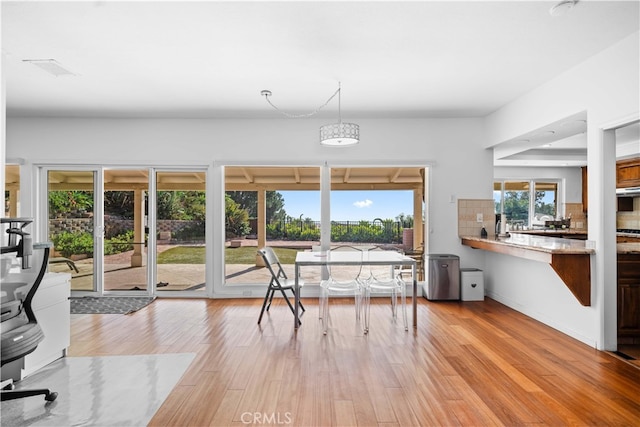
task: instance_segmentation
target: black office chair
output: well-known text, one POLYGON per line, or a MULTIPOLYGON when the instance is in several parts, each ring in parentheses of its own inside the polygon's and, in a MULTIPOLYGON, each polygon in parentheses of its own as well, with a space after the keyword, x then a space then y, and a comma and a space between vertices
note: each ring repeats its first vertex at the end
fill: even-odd
MULTIPOLYGON (((290 290, 294 296, 295 302, 295 279, 289 279, 284 271, 278 258, 272 248, 265 247, 258 250, 264 261, 265 265, 269 270, 272 276, 268 286, 259 317, 258 322, 259 325, 265 311, 269 311, 270 306, 274 295, 276 291, 280 291, 289 307, 295 316, 295 310, 289 299, 285 293, 285 290, 290 290)), ((299 289, 304 285, 304 281, 299 278, 299 289)), ((300 307, 303 312, 306 310, 300 301, 300 307)))
MULTIPOLYGON (((1 334, 0 360, 2 366, 19 359, 33 352, 44 338, 44 334, 36 319, 32 307, 32 301, 35 294, 38 289, 46 271, 50 248, 46 247, 44 251, 42 266, 33 284, 24 299, 12 300, 1 305, 1 334)), ((7 379, 0 384, 0 391, 1 401, 10 400, 44 394, 46 401, 54 401, 57 397, 57 393, 47 389, 13 390, 13 379, 7 379)), ((22 237, 18 245, 11 246, 2 248, 2 253, 18 252, 18 256, 23 258, 23 269, 29 262, 32 251, 31 240, 24 238, 29 235, 17 229, 8 229, 9 234, 16 234, 22 237)))

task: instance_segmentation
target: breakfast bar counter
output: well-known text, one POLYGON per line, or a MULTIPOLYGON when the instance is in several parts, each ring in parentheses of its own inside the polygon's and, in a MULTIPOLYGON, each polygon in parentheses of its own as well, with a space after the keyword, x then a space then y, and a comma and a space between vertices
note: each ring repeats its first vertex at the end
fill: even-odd
POLYGON ((548 263, 558 275, 580 303, 585 306, 589 306, 591 299, 590 271, 591 255, 596 251, 591 247, 591 243, 587 241, 515 233, 507 237, 489 238, 483 238, 475 236, 461 236, 462 244, 469 247, 523 258, 541 262, 548 263))

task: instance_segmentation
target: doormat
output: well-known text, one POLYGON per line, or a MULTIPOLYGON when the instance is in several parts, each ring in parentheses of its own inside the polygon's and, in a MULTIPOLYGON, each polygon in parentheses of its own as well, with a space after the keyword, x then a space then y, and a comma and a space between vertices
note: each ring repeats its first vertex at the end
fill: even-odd
POLYGON ((143 308, 153 302, 156 297, 123 297, 70 297, 70 314, 130 314, 143 308))

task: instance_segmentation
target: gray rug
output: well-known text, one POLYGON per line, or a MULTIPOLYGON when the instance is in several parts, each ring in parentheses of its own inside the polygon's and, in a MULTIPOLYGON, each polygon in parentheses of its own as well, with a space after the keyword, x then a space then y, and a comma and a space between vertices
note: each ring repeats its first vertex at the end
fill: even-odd
POLYGON ((47 403, 42 396, 6 401, 1 403, 2 426, 45 426, 49 427, 56 426, 146 426, 179 381, 196 356, 192 353, 125 356, 81 357, 68 357, 57 360, 17 383, 16 389, 47 388, 58 393, 57 400, 47 403))
POLYGON ((141 309, 154 301, 155 297, 70 297, 70 310, 71 314, 129 314, 141 309))

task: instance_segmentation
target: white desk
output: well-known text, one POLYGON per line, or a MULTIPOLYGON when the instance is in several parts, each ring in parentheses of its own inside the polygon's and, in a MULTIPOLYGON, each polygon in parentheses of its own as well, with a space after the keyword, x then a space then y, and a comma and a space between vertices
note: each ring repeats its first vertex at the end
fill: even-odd
POLYGON ((404 255, 394 251, 365 251, 361 253, 357 251, 311 252, 298 252, 295 261, 295 286, 294 323, 296 330, 299 326, 299 285, 300 267, 314 266, 341 265, 345 266, 352 265, 376 265, 403 266, 411 266, 412 270, 413 286, 412 301, 413 323, 414 328, 417 327, 417 290, 418 286, 416 272, 416 261, 410 257, 404 255))

